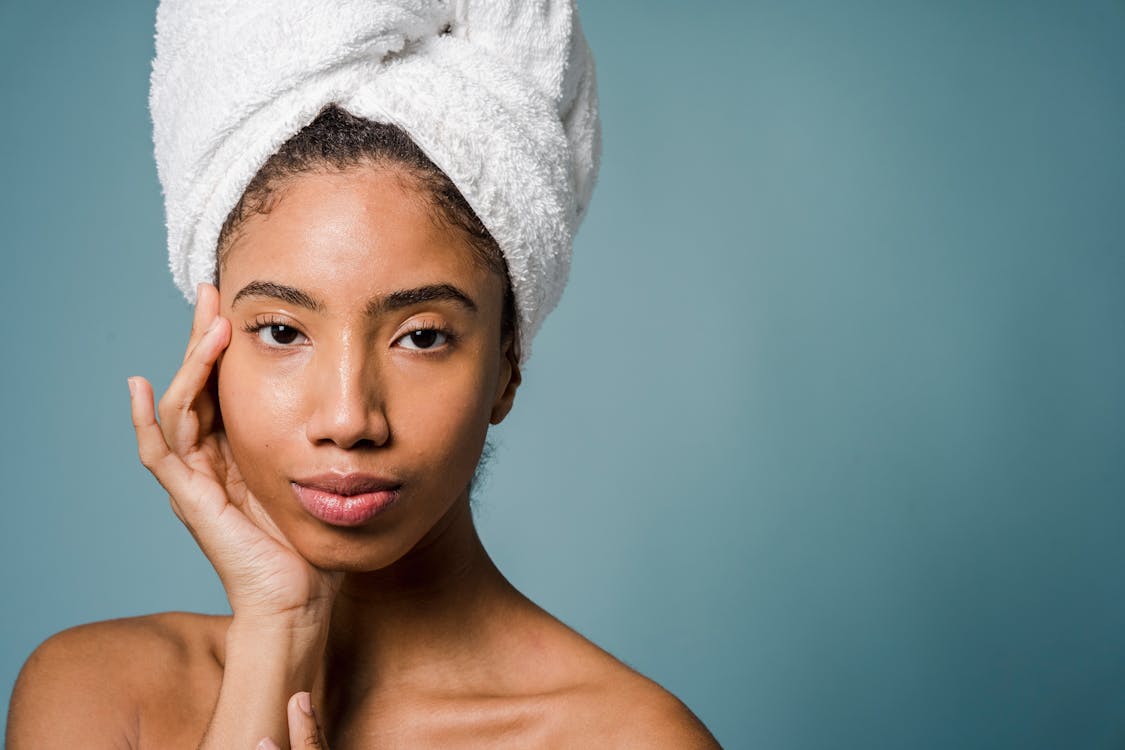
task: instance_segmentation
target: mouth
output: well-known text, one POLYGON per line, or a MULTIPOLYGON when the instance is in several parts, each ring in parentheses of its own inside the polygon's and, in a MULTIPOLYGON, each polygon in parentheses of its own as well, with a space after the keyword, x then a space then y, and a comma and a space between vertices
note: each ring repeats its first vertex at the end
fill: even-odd
POLYGON ((332 473, 292 480, 291 485, 298 501, 306 511, 323 522, 334 526, 353 527, 364 523, 395 505, 399 501, 402 483, 392 479, 372 475, 357 473, 343 475, 332 473))

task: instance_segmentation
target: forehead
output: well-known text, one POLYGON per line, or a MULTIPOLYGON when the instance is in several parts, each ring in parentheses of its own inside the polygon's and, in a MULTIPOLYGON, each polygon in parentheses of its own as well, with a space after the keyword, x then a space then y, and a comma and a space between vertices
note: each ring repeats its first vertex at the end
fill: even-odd
POLYGON ((278 187, 270 212, 249 216, 227 254, 222 271, 221 290, 225 298, 246 282, 263 278, 316 292, 333 306, 359 305, 368 297, 396 289, 435 283, 452 283, 475 291, 482 306, 501 293, 500 279, 481 265, 464 236, 436 219, 426 194, 413 184, 413 179, 392 168, 365 166, 343 171, 321 171, 299 174, 278 187))

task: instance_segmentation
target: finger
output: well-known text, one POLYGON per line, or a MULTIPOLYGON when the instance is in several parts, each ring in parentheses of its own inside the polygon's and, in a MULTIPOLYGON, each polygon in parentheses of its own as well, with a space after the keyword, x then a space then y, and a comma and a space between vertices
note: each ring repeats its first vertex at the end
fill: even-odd
POLYGON ((219 296, 217 288, 211 284, 204 282, 197 284, 196 293, 196 302, 193 317, 192 327, 188 343, 185 349, 183 361, 186 362, 192 351, 204 334, 214 318, 220 312, 219 296))
POLYGON ((129 377, 132 422, 135 430, 139 457, 143 465, 150 470, 165 489, 173 496, 190 482, 191 470, 178 455, 172 452, 155 417, 152 386, 143 376, 129 377))
MULTIPOLYGON (((135 376, 129 379, 133 422, 136 432, 140 459, 169 494, 171 505, 177 516, 183 522, 209 559, 216 560, 214 556, 221 547, 221 541, 209 544, 210 533, 228 502, 220 487, 216 488, 210 480, 200 480, 200 476, 184 460, 168 446, 160 426, 155 420, 152 386, 144 377, 135 376)), ((240 524, 236 517, 228 517, 228 527, 241 534, 240 539, 250 539, 246 527, 252 525, 248 518, 243 517, 240 524)), ((220 566, 215 564, 222 576, 220 566)))
POLYGON ((293 750, 312 748, 319 750, 326 750, 327 746, 311 705, 311 695, 307 692, 298 692, 290 698, 287 709, 290 739, 290 745, 293 750))
MULTIPOLYGON (((158 409, 164 434, 173 450, 182 454, 191 448, 199 440, 200 426, 199 414, 195 413, 196 400, 203 394, 214 365, 219 355, 229 342, 231 331, 229 321, 220 316, 214 318, 211 325, 175 376, 161 400, 158 409)), ((210 417, 209 406, 204 416, 210 417)))
POLYGON ((256 747, 256 750, 282 750, 271 738, 267 737, 259 741, 256 747))
POLYGON ((197 289, 196 310, 191 319, 191 334, 188 338, 188 344, 183 351, 183 364, 191 358, 191 354, 199 346, 199 342, 203 341, 219 313, 219 307, 218 290, 209 283, 200 283, 197 289))
MULTIPOLYGON (((219 315, 221 304, 220 296, 216 286, 202 281, 197 287, 197 303, 191 339, 183 362, 187 362, 195 348, 206 334, 212 323, 219 315)), ((199 419, 200 435, 210 432, 221 420, 218 410, 217 380, 215 368, 213 366, 211 372, 204 385, 200 396, 194 401, 199 419)), ((216 363, 222 358, 221 350, 216 363)))

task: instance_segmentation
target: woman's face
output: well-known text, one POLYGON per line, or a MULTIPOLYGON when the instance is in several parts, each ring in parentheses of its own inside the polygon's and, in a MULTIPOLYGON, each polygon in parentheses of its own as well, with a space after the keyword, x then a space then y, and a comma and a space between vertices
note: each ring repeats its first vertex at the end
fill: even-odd
POLYGON ((218 365, 218 394, 225 431, 245 484, 300 553, 319 568, 356 571, 381 569, 399 559, 425 536, 456 502, 467 500, 468 484, 480 458, 489 424, 500 422, 509 411, 520 376, 514 355, 499 344, 503 286, 500 277, 479 265, 461 236, 437 222, 424 196, 397 170, 366 166, 339 173, 307 173, 285 183, 271 212, 250 216, 228 254, 220 278, 221 314, 232 321, 232 338, 218 365), (347 475, 357 473, 389 478, 401 484, 395 503, 355 526, 321 520, 302 505, 291 482, 320 475, 347 475))

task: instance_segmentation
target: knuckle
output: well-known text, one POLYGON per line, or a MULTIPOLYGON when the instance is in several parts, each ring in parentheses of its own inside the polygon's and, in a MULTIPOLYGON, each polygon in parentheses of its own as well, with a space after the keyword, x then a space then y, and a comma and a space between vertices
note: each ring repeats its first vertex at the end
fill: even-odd
POLYGON ((202 337, 200 337, 192 342, 191 346, 185 357, 185 364, 192 361, 197 360, 203 356, 206 348, 202 337))
POLYGON ((146 439, 138 441, 138 456, 142 464, 155 475, 159 472, 162 463, 171 451, 162 438, 151 435, 146 439))
POLYGON ((175 396, 168 393, 161 401, 158 410, 162 421, 187 410, 191 406, 192 400, 185 396, 175 396))
POLYGON ((157 464, 159 457, 151 447, 142 444, 138 448, 138 455, 141 463, 147 468, 151 470, 157 464))
POLYGON ((170 506, 176 516, 190 532, 194 532, 192 524, 188 521, 187 517, 173 495, 169 495, 170 506))

